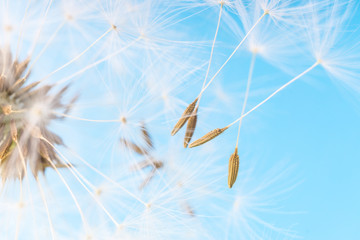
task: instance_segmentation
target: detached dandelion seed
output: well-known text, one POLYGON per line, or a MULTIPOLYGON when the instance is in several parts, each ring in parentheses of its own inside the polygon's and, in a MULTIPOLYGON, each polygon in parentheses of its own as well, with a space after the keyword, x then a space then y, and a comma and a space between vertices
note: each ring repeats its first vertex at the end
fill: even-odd
POLYGON ((229 160, 229 164, 228 179, 228 184, 229 188, 233 188, 232 187, 235 182, 236 181, 239 168, 239 158, 237 150, 237 148, 235 148, 235 151, 231 156, 229 160))
POLYGON ((154 147, 153 144, 151 137, 146 127, 144 121, 141 125, 141 130, 143 138, 144 139, 146 143, 149 148, 153 148, 154 147))
POLYGON ((125 139, 121 139, 120 142, 125 146, 131 150, 141 155, 146 155, 148 154, 148 150, 144 149, 143 147, 139 146, 136 144, 130 141, 125 139))
POLYGON ((196 104, 198 100, 198 98, 196 98, 185 110, 182 115, 178 121, 175 125, 171 133, 172 136, 176 134, 184 125, 187 122, 191 115, 194 110, 196 104))
POLYGON ((184 140, 184 147, 186 148, 191 140, 192 137, 194 133, 197 121, 197 114, 198 108, 196 108, 190 117, 188 121, 188 122, 186 130, 184 140))
MULTIPOLYGON (((201 93, 198 97, 198 100, 195 106, 195 110, 188 122, 186 131, 184 139, 184 147, 186 148, 191 140, 193 135, 194 134, 197 122, 197 113, 199 106, 201 98, 201 93)), ((219 30, 222 14, 223 8, 225 2, 224 1, 220 1, 220 7, 218 20, 214 38, 212 44, 211 51, 209 59, 209 61, 205 77, 203 82, 202 89, 204 88, 206 83, 211 66, 212 61, 213 57, 214 49, 217 37, 219 30)))
POLYGON ((191 148, 199 146, 215 138, 221 134, 229 128, 230 127, 226 127, 222 128, 218 128, 213 130, 206 134, 202 137, 193 142, 189 145, 189 148, 191 148))

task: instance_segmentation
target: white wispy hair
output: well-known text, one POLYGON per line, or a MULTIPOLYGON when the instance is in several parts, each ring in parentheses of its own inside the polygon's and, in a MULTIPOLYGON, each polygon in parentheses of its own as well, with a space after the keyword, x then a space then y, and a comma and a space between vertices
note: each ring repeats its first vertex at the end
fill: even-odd
POLYGON ((232 239, 234 235, 249 239, 263 239, 263 234, 277 235, 291 239, 298 237, 296 232, 290 228, 294 227, 290 223, 286 228, 277 226, 271 219, 272 214, 292 214, 288 210, 284 210, 281 206, 281 201, 284 201, 286 193, 298 185, 299 181, 294 174, 294 167, 283 161, 274 165, 273 167, 262 172, 262 180, 256 178, 258 171, 263 171, 258 165, 261 161, 250 163, 245 162, 246 167, 239 174, 241 181, 237 189, 229 212, 225 231, 227 239, 232 239))
MULTIPOLYGON (((31 57, 42 56, 43 50, 45 60, 34 63, 35 76, 34 81, 40 76, 41 81, 53 81, 60 85, 71 80, 83 97, 78 108, 68 114, 53 113, 51 105, 38 99, 26 117, 34 125, 49 120, 49 115, 56 114, 60 118, 73 119, 65 122, 75 132, 92 132, 82 135, 84 158, 65 147, 50 146, 67 165, 60 171, 55 167, 35 181, 24 177, 24 185, 49 183, 44 190, 29 188, 24 196, 25 202, 35 201, 27 206, 31 211, 19 209, 18 201, 20 193, 11 198, 1 196, 0 209, 2 226, 0 230, 8 239, 19 233, 21 239, 34 234, 43 239, 90 239, 216 239, 211 233, 222 234, 223 223, 218 220, 228 220, 234 234, 225 236, 229 238, 263 239, 269 230, 271 236, 280 232, 292 236, 291 232, 275 227, 261 218, 263 212, 272 212, 268 207, 278 195, 267 188, 272 183, 279 183, 281 175, 289 181, 287 169, 268 175, 255 173, 250 169, 240 172, 241 179, 234 194, 225 192, 224 180, 227 172, 224 156, 218 157, 215 152, 225 150, 227 143, 210 145, 196 152, 181 150, 177 140, 170 141, 168 122, 173 120, 200 78, 197 71, 203 71, 207 59, 198 60, 200 55, 196 47, 203 44, 193 40, 191 33, 183 33, 189 26, 183 27, 181 22, 206 9, 225 10, 224 16, 238 18, 229 20, 228 24, 238 39, 242 39, 262 16, 267 17, 252 32, 246 42, 248 50, 261 56, 279 69, 282 62, 296 54, 303 54, 291 48, 296 45, 309 46, 315 58, 331 75, 358 90, 358 44, 347 46, 338 40, 351 13, 353 5, 336 2, 322 1, 318 2, 261 0, 255 1, 206 0, 202 1, 185 0, 173 1, 86 1, 82 0, 54 2, 50 0, 31 3, 24 1, 1 1, 1 15, 4 37, 1 44, 8 45, 21 56, 29 51, 31 57), (148 150, 148 155, 130 149, 121 140, 131 141, 140 146, 149 147, 141 136, 142 123, 148 126, 155 146, 148 150), (139 168, 142 159, 148 161, 146 167, 156 168, 153 176, 144 187, 139 187, 153 170, 139 168), (31 221, 31 212, 37 212, 39 220, 36 226, 23 224, 31 221), (304 43, 301 39, 287 40, 303 31, 308 37, 304 43), (90 122, 95 125, 74 124, 74 121, 90 122), (17 46, 19 39, 25 40, 24 48, 17 46), (43 64, 48 61, 53 68, 52 72, 43 64), (160 167, 155 167, 154 159, 163 162, 160 167), (29 13, 24 12, 23 5, 29 6, 29 13), (53 46, 71 45, 55 50, 53 46), (7 216, 11 216, 11 221, 6 222, 7 216), (83 74, 92 68, 91 73, 83 74), (251 181, 258 178, 263 181, 251 181)), ((219 120, 208 115, 200 128, 219 120)), ((211 31, 207 29, 195 29, 194 32, 211 31)), ((70 132, 67 138, 74 138, 75 134, 70 132)), ((279 192, 289 190, 283 187, 279 192)), ((1 188, 9 190, 9 185, 1 188)), ((228 107, 219 105, 222 110, 228 107)), ((14 189, 20 189, 15 183, 14 189)))
POLYGON ((289 72, 292 66, 297 60, 298 56, 302 54, 302 51, 300 43, 304 43, 302 39, 297 37, 303 30, 298 26, 289 27, 293 24, 295 24, 298 18, 293 18, 292 22, 288 25, 287 21, 277 24, 270 18, 263 19, 253 30, 252 28, 261 16, 263 13, 263 9, 257 8, 254 4, 246 6, 240 2, 237 2, 234 6, 235 11, 233 14, 225 15, 225 20, 226 24, 231 30, 239 42, 250 30, 251 32, 244 43, 245 49, 254 55, 261 57, 269 63, 277 68, 285 70, 287 68, 289 72))
POLYGON ((317 1, 287 0, 257 0, 253 2, 257 5, 255 6, 256 11, 262 10, 263 12, 267 12, 272 19, 276 24, 282 24, 284 23, 290 25, 295 23, 296 25, 296 20, 297 16, 304 14, 308 14, 313 12, 313 8, 316 7, 326 9, 330 2, 326 0, 317 1))
POLYGON ((310 17, 302 17, 305 26, 307 45, 313 57, 317 60, 319 60, 321 65, 330 76, 341 82, 347 87, 356 91, 359 91, 359 74, 358 65, 360 60, 359 55, 359 42, 352 40, 359 35, 358 29, 352 28, 351 23, 353 15, 357 12, 353 10, 358 8, 358 4, 353 1, 334 1, 330 7, 324 11, 320 11, 315 7, 310 17))

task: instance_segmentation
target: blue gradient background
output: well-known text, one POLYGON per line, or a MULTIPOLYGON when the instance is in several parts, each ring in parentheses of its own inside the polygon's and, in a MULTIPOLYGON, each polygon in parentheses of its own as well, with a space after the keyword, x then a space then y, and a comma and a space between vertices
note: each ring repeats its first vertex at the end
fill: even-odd
MULTIPOLYGON (((224 169, 224 175, 219 182, 221 189, 218 194, 223 201, 219 199, 209 199, 209 203, 213 202, 227 210, 238 193, 239 187, 247 179, 244 173, 249 168, 255 168, 254 180, 261 183, 268 171, 275 168, 279 174, 287 167, 293 168, 291 173, 273 184, 264 192, 264 196, 273 192, 285 190, 283 194, 275 196, 274 199, 264 199, 265 209, 269 206, 269 214, 265 212, 257 214, 273 225, 293 229, 301 238, 311 240, 360 240, 360 147, 360 123, 359 93, 344 86, 328 76, 319 66, 314 71, 292 84, 244 119, 240 139, 239 151, 240 159, 240 171, 237 182, 230 191, 227 187, 227 169, 228 159, 234 150, 237 132, 237 124, 207 145, 222 149, 211 153, 206 157, 220 159, 210 168, 206 170, 210 173, 218 167, 224 169), (276 208, 272 209, 272 200, 276 208)), ((242 47, 217 78, 202 98, 197 130, 193 139, 197 139, 212 129, 225 126, 240 116, 241 110, 251 58, 251 54, 242 47), (229 101, 220 98, 221 93, 228 97, 229 101)), ((114 157, 111 147, 118 148, 118 136, 114 134, 118 124, 96 124, 67 120, 59 124, 54 124, 55 132, 60 133, 66 143, 95 166, 99 166, 110 159, 110 165, 120 160, 114 157), (98 148, 104 145, 106 141, 112 144, 107 151, 99 152, 98 148)), ((249 110, 279 87, 314 63, 306 56, 302 56, 294 62, 294 68, 286 73, 258 57, 256 61, 247 109, 249 110)), ((204 41, 198 49, 194 49, 194 55, 203 62, 208 59, 215 30, 218 11, 218 7, 209 7, 208 9, 183 21, 173 31, 179 31, 180 40, 204 41)), ((96 102, 108 93, 106 87, 98 83, 110 76, 108 66, 101 65, 76 78, 71 94, 80 92, 80 103, 96 102)), ((180 151, 189 155, 201 152, 206 146, 193 149, 182 149, 183 130, 175 137, 170 137, 170 131, 181 113, 180 111, 169 118, 147 124, 160 154, 169 151, 171 144, 177 144, 180 151)), ((223 21, 214 53, 214 58, 209 77, 213 75, 231 53, 239 41, 223 21)), ((201 73, 191 76, 176 97, 187 103, 192 102, 201 88, 206 66, 201 73)), ((101 106, 101 101, 96 107, 72 112, 74 116, 86 117, 92 119, 116 119, 118 113, 114 106, 101 106)), ((40 60, 38 64, 49 70, 62 65, 68 56, 60 56, 63 42, 55 41, 48 55, 40 60), (55 56, 60 57, 52 62, 48 62, 55 56)), ((259 224, 258 229, 260 235, 265 239, 289 239, 281 235, 266 235, 267 230, 259 224)), ((80 61, 70 66, 67 73, 61 73, 52 80, 54 81, 70 74, 81 68, 80 61)), ((214 208, 205 209, 208 202, 204 202, 201 214, 215 216, 221 214, 214 208)), ((209 231, 214 233, 214 239, 224 239, 223 232, 217 229, 212 225, 209 231)), ((349 27, 355 30, 360 24, 360 15, 356 13, 349 27)), ((343 29, 349 40, 360 39, 359 32, 347 32, 343 29)), ((93 51, 85 59, 81 59, 85 65, 91 63, 97 52, 93 51)), ((42 69, 34 68, 33 79, 42 78, 42 69)), ((236 229, 229 232, 228 239, 240 239, 236 229)), ((210 218, 203 221, 215 222, 217 228, 224 228, 223 222, 218 223, 216 218, 210 218)), ((185 17, 204 9, 199 8, 183 13, 180 18, 185 17)), ((56 173, 47 171, 47 179, 57 178, 56 173)), ((122 80, 122 76, 114 75, 108 82, 122 80)), ((86 173, 88 178, 97 180, 93 173, 86 173)), ((206 161, 207 159, 189 158, 193 161, 206 161)), ((64 173, 68 178, 72 178, 70 173, 64 173)), ((97 31, 104 32, 101 25, 97 31)), ((73 225, 80 224, 76 219, 73 225)), ((256 186, 248 185, 249 189, 256 186)))
MULTIPOLYGON (((291 165, 296 166, 291 179, 300 184, 293 189, 283 195, 285 199, 281 203, 281 210, 292 212, 288 214, 271 215, 270 222, 282 225, 292 225, 301 238, 312 240, 322 239, 333 240, 343 239, 350 240, 360 239, 360 172, 360 130, 359 93, 354 90, 350 90, 332 79, 318 67, 313 72, 298 80, 244 119, 240 141, 240 168, 253 158, 261 158, 259 169, 269 169, 285 159, 291 165)), ((270 66, 259 57, 256 61, 253 80, 247 109, 250 109, 271 93, 275 89, 301 72, 295 69, 292 74, 286 74, 277 69, 270 66), (251 92, 262 88, 269 90, 261 96, 254 97, 251 92)), ((234 95, 244 95, 251 55, 242 48, 224 69, 212 87, 213 91, 219 84, 224 90, 234 95)), ((219 41, 215 48, 213 70, 211 76, 221 65, 234 48, 239 40, 232 38, 227 28, 222 23, 219 34, 219 41)), ((216 11, 209 10, 201 16, 195 17, 188 23, 193 27, 201 29, 207 29, 208 34, 207 39, 212 39, 216 24, 215 19, 216 11)), ((242 101, 237 101, 238 111, 230 117, 222 118, 221 114, 232 115, 218 108, 212 120, 210 129, 223 126, 231 122, 239 116, 241 111, 242 101)), ((237 128, 233 127, 219 139, 213 140, 218 144, 231 144, 227 148, 228 156, 232 153, 236 138, 237 128)), ((359 32, 344 30, 346 38, 350 36, 349 40, 359 38, 359 32)), ((356 14, 348 27, 356 29, 360 22, 359 14, 356 14)), ((215 100, 204 96, 201 105, 209 106, 215 100)), ((303 61, 304 66, 310 66, 312 62, 303 61)), ((242 181, 241 173, 236 181, 242 181)), ((260 173, 256 178, 262 178, 260 173)), ((225 155, 224 162, 228 162, 225 155)), ((195 137, 203 135, 198 133, 195 137)))

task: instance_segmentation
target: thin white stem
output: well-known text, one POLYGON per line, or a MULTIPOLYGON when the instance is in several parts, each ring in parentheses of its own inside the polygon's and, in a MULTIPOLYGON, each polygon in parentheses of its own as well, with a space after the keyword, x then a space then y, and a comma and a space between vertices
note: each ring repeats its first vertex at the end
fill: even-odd
POLYGON ((46 50, 51 43, 55 38, 58 33, 63 27, 65 24, 65 20, 63 23, 59 25, 59 26, 53 34, 49 39, 46 44, 35 59, 32 62, 25 75, 26 76, 28 76, 30 73, 33 67, 36 63, 46 50))
POLYGON ((15 58, 16 59, 18 59, 18 55, 20 51, 21 47, 22 39, 23 30, 26 17, 27 17, 28 11, 31 1, 32 0, 29 0, 26 7, 25 13, 22 20, 20 31, 17 43, 15 58))
MULTIPOLYGON (((30 181, 27 173, 26 162, 22 152, 18 141, 16 140, 15 139, 16 146, 19 152, 20 158, 22 162, 22 164, 24 168, 25 175, 27 182, 27 183, 29 190, 30 202, 32 206, 34 206, 31 189, 30 188, 30 181)), ((34 207, 33 207, 31 212, 34 220, 36 223, 36 218, 34 212, 34 207)), ((22 188, 22 181, 21 174, 20 172, 19 180, 21 188, 22 188)), ((37 233, 38 232, 34 231, 35 239, 38 239, 37 233)), ((22 201, 21 202, 22 204, 22 201)), ((18 235, 18 232, 17 233, 18 235)))
MULTIPOLYGON (((246 90, 244 98, 243 107, 242 105, 241 117, 245 112, 245 111, 247 103, 249 92, 251 84, 253 72, 255 64, 256 58, 256 53, 255 51, 252 55, 252 57, 249 71, 247 83, 246 90)), ((238 148, 239 139, 241 126, 242 124, 242 118, 241 119, 239 122, 237 139, 236 144, 236 148, 238 148)))
POLYGON ((93 47, 98 42, 102 39, 113 30, 114 30, 114 26, 111 26, 108 30, 97 39, 82 52, 72 59, 66 63, 49 74, 40 81, 42 81, 49 78, 51 76, 61 70, 68 66, 77 60, 81 57, 93 47))
POLYGON ((255 23, 247 33, 244 37, 231 54, 228 58, 220 68, 214 75, 207 84, 201 91, 198 96, 199 97, 201 96, 204 91, 208 88, 215 78, 226 65, 237 51, 244 42, 248 37, 250 34, 261 21, 268 13, 269 12, 264 12, 262 15, 255 23))
MULTIPOLYGON (((117 55, 131 46, 143 37, 139 36, 141 37, 139 37, 131 42, 127 45, 103 58, 89 65, 75 73, 70 76, 63 79, 57 82, 56 84, 62 84, 65 82, 70 80, 75 77, 92 68, 100 64, 117 55)), ((44 77, 40 82, 44 81, 48 77, 44 77)))
POLYGON ((36 47, 37 43, 38 40, 43 29, 43 27, 45 23, 47 16, 51 6, 52 6, 53 0, 48 1, 50 2, 47 7, 44 15, 44 19, 42 21, 39 31, 37 33, 36 37, 34 39, 33 44, 30 51, 29 50, 28 56, 31 56, 36 47))
MULTIPOLYGON (((22 173, 23 172, 19 171, 20 193, 20 197, 19 206, 20 207, 19 212, 16 228, 15 240, 16 239, 18 239, 19 230, 20 220, 22 208, 24 206, 21 206, 23 203, 23 194, 22 177, 22 173)), ((17 149, 19 153, 20 157, 25 173, 26 178, 27 178, 29 184, 29 182, 27 172, 25 159, 23 156, 21 149, 17 140, 15 141, 17 149)))
MULTIPOLYGON (((77 180, 84 188, 97 203, 102 209, 105 213, 115 225, 116 227, 120 225, 119 224, 104 206, 94 194, 87 187, 80 178, 85 178, 78 172, 79 171, 73 169, 72 167, 68 167, 69 170, 74 176, 77 180)), ((45 138, 43 137, 40 138, 43 140, 51 146, 61 157, 67 164, 71 164, 71 163, 55 146, 45 138)))
POLYGON ((52 113, 58 115, 58 116, 62 116, 68 118, 82 121, 91 122, 99 122, 108 123, 115 122, 119 122, 123 121, 121 119, 107 120, 97 120, 84 118, 73 116, 66 114, 53 111, 52 112, 52 113))
POLYGON ((145 206, 147 205, 146 203, 139 198, 124 187, 112 179, 107 176, 96 168, 89 163, 81 157, 77 155, 76 154, 76 158, 77 158, 82 162, 88 167, 93 170, 93 171, 97 173, 105 179, 119 187, 122 190, 130 196, 141 203, 145 206))
POLYGON ((21 206, 23 203, 23 189, 22 182, 20 179, 20 196, 19 203, 19 207, 18 211, 19 210, 17 218, 16 226, 15 239, 16 240, 19 238, 20 226, 21 216, 22 210, 22 206, 21 206))
MULTIPOLYGON (((61 180, 64 184, 74 201, 75 204, 78 210, 83 223, 87 229, 88 225, 84 215, 79 203, 76 197, 72 191, 70 187, 62 175, 59 171, 55 164, 50 160, 48 159, 46 159, 52 167, 56 172, 61 180)), ((49 143, 46 139, 41 137, 40 139, 45 141, 45 142, 49 143)))
MULTIPOLYGON (((203 82, 202 89, 204 89, 209 73, 212 61, 213 55, 215 44, 217 37, 220 25, 222 13, 223 7, 223 3, 221 3, 219 14, 216 30, 215 35, 212 44, 212 46, 209 61, 206 73, 205 78, 203 82)), ((197 102, 197 106, 199 106, 200 101, 201 97, 201 94, 197 102)))
POLYGON ((55 239, 55 234, 53 225, 50 213, 46 199, 42 186, 38 178, 39 177, 36 177, 36 181, 38 184, 39 189, 41 196, 42 199, 46 210, 49 224, 50 230, 51 235, 53 240, 55 239))
POLYGON ((253 108, 244 114, 239 118, 227 126, 229 127, 231 126, 252 112, 265 103, 278 93, 288 86, 289 85, 309 72, 321 63, 320 61, 316 61, 313 65, 297 76, 282 86, 265 99, 253 108))

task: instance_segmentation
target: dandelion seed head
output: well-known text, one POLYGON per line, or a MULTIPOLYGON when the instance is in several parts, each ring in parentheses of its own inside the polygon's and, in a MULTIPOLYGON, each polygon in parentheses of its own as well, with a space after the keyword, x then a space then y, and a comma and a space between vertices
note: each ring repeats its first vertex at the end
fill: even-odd
POLYGON ((1 123, 0 130, 3 136, 0 142, 0 173, 3 180, 14 179, 22 179, 26 173, 28 164, 35 177, 37 177, 38 172, 44 172, 46 167, 54 167, 51 165, 61 162, 54 150, 50 148, 47 144, 39 140, 38 135, 47 138, 54 144, 62 144, 61 139, 56 135, 47 129, 49 122, 57 117, 50 112, 59 109, 65 111, 69 106, 65 105, 61 103, 61 98, 66 89, 66 87, 53 95, 48 94, 52 87, 50 85, 38 86, 37 82, 26 84, 29 76, 26 72, 29 61, 29 58, 21 62, 13 59, 10 49, 2 48, 0 54, 0 68, 2 72, 0 79, 0 101, 2 112, 0 113, 1 123), (35 128, 39 131, 36 136, 32 135, 35 128))

